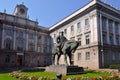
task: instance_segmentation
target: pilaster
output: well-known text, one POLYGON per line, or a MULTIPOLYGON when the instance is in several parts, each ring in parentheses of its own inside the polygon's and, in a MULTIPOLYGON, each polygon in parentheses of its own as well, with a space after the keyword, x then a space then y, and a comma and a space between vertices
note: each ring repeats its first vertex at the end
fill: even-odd
POLYGON ((5 34, 4 36, 5 32, 4 26, 3 24, 2 33, 2 49, 4 49, 4 42, 5 34))
POLYGON ((116 46, 116 38, 115 27, 115 22, 113 20, 113 42, 116 46))
POLYGON ((16 50, 16 27, 14 25, 14 34, 13 39, 14 37, 13 42, 13 50, 16 50))
POLYGON ((35 52, 39 52, 37 50, 37 31, 35 31, 35 52))
POLYGON ((109 38, 109 28, 108 23, 108 18, 106 18, 107 21, 106 21, 107 33, 107 43, 109 44, 110 43, 109 38))
POLYGON ((26 51, 28 51, 28 29, 26 29, 26 51))

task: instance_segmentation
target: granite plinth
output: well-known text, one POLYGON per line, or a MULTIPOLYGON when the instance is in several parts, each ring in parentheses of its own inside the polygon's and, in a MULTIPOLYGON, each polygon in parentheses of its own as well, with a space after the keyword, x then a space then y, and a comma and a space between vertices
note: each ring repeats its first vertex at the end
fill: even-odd
POLYGON ((84 73, 84 71, 83 67, 74 66, 60 65, 51 65, 45 68, 47 69, 44 71, 48 72, 52 72, 58 74, 66 75, 75 74, 79 74, 84 73))

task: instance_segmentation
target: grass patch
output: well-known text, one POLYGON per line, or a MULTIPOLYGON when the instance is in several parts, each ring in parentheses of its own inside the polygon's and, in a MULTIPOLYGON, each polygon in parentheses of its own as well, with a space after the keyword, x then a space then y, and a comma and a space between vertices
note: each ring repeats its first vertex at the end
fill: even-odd
POLYGON ((103 72, 90 71, 85 71, 85 73, 83 74, 70 75, 64 76, 66 78, 70 78, 83 77, 93 77, 106 76, 110 76, 111 74, 103 72))
MULTIPOLYGON (((92 77, 105 76, 110 76, 110 74, 108 73, 102 72, 90 71, 92 70, 88 71, 84 71, 86 72, 83 74, 69 75, 65 76, 64 74, 63 77, 64 78, 70 78, 81 77, 85 76, 83 77, 92 77)), ((40 71, 38 72, 34 71, 36 72, 31 71, 33 72, 29 71, 31 72, 23 72, 21 73, 29 75, 34 76, 32 75, 36 76, 47 77, 56 78, 56 74, 54 73, 46 72, 40 71)))
MULTIPOLYGON (((85 73, 84 74, 70 75, 65 76, 64 74, 63 78, 70 78, 83 77, 83 76, 86 77, 91 77, 104 76, 110 76, 110 74, 105 72, 101 72, 91 71, 85 71, 85 73)), ((42 71, 26 71, 24 72, 20 72, 23 74, 33 76, 47 77, 53 78, 57 78, 55 73, 51 73, 42 71)), ((10 73, 0 73, 0 80, 20 80, 14 77, 10 77, 9 74, 10 73)))
POLYGON ((7 73, 0 73, 0 80, 17 80, 17 79, 9 76, 9 73, 5 72, 7 73))
POLYGON ((36 76, 47 77, 56 78, 56 74, 55 73, 45 72, 41 71, 37 72, 38 71, 32 72, 34 71, 30 72, 32 71, 28 72, 21 72, 24 74, 34 76, 32 75, 36 76))

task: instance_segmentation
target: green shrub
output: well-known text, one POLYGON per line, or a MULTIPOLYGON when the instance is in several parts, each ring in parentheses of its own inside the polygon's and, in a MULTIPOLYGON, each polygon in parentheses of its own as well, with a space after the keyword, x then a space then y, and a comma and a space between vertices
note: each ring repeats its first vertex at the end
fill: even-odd
POLYGON ((108 67, 111 69, 120 69, 120 64, 113 64, 108 67))

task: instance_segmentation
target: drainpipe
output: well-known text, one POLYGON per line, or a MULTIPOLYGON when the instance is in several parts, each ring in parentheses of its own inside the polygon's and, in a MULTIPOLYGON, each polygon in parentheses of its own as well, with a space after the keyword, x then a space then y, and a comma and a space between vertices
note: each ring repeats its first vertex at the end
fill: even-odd
POLYGON ((101 39, 100 37, 101 41, 101 48, 100 52, 101 50, 102 62, 102 67, 104 67, 104 55, 103 46, 103 42, 102 29, 102 9, 104 8, 101 8, 100 11, 100 31, 101 39))

